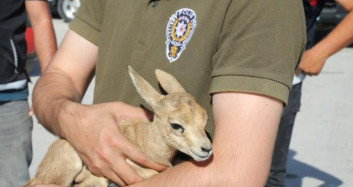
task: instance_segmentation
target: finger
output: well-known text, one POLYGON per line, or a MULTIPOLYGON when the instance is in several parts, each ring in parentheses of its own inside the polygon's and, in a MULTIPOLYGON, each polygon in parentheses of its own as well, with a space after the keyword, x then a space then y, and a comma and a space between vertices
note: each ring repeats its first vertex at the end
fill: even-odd
MULTIPOLYGON (((119 133, 115 134, 121 137, 114 139, 110 140, 113 145, 111 146, 119 148, 120 152, 121 154, 121 152, 128 158, 132 161, 136 163, 155 170, 160 172, 166 170, 167 166, 160 164, 157 163, 148 158, 145 154, 141 153, 132 142, 127 139, 124 135, 119 132, 119 133)), ((119 152, 114 154, 115 155, 119 155, 119 152)))
POLYGON ((30 107, 28 114, 29 116, 33 116, 34 111, 33 113, 33 107, 30 107))
POLYGON ((311 76, 311 73, 304 70, 300 68, 300 73, 302 73, 302 74, 311 76))
MULTIPOLYGON (((142 180, 143 178, 137 174, 138 173, 134 170, 125 162, 126 158, 120 148, 116 149, 105 149, 101 151, 98 152, 98 156, 101 161, 96 161, 96 163, 91 165, 96 166, 98 172, 96 173, 99 173, 113 181, 120 186, 124 186, 127 184, 132 184, 142 180)), ((123 136, 121 140, 119 140, 120 143, 120 141, 129 143, 129 141, 123 136)), ((89 170, 93 171, 92 169, 89 170)))
POLYGON ((146 108, 133 107, 135 108, 133 109, 137 111, 134 115, 136 116, 132 116, 130 117, 136 118, 147 119, 151 121, 153 120, 153 113, 146 108))
POLYGON ((117 159, 116 164, 117 162, 117 167, 114 167, 114 165, 111 166, 113 166, 113 170, 116 175, 117 175, 122 179, 124 183, 129 184, 133 184, 137 182, 141 181, 144 179, 131 167, 133 166, 128 165, 125 159, 117 159))
POLYGON ((126 154, 126 157, 137 163, 146 167, 149 168, 153 169, 160 172, 166 170, 167 168, 165 165, 159 164, 155 162, 150 159, 145 155, 139 151, 135 147, 131 142, 127 141, 126 145, 128 145, 122 148, 125 149, 121 151, 126 154))
POLYGON ((109 179, 119 186, 126 186, 127 184, 119 177, 115 174, 113 170, 110 171, 112 172, 109 172, 104 176, 109 179))
POLYGON ((90 172, 94 174, 94 175, 99 177, 103 177, 103 176, 109 179, 120 186, 124 186, 127 184, 109 167, 105 163, 104 166, 102 165, 98 167, 99 166, 87 166, 90 172))

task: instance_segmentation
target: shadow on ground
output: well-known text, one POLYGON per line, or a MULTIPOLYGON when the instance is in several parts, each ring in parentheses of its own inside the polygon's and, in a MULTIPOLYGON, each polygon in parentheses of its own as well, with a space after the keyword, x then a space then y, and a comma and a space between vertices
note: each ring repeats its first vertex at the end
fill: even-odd
POLYGON ((290 150, 289 154, 288 155, 288 163, 287 167, 288 169, 288 173, 286 177, 286 187, 302 187, 303 185, 303 179, 307 177, 309 178, 313 178, 322 182, 322 184, 318 186, 321 187, 336 187, 341 185, 344 183, 340 179, 326 172, 307 164, 295 159, 294 157, 297 153, 293 150, 290 150))

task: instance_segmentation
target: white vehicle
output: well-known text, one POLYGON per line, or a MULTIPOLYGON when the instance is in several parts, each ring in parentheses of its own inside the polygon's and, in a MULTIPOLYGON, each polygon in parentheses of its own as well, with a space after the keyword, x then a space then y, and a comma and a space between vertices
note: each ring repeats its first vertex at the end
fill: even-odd
POLYGON ((80 6, 80 0, 48 0, 50 6, 56 8, 61 18, 66 22, 70 22, 75 16, 75 14, 77 10, 80 6))

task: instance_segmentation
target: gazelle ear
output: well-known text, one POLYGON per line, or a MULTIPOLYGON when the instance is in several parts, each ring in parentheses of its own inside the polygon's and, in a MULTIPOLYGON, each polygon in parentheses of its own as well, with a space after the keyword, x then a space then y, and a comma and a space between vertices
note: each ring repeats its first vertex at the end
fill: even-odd
POLYGON ((185 90, 177 80, 175 77, 168 73, 158 69, 155 72, 157 79, 163 88, 167 93, 183 92, 187 92, 185 90))
POLYGON ((159 101, 164 97, 156 91, 153 87, 130 66, 128 66, 128 68, 129 74, 135 87, 142 98, 153 108, 154 108, 159 101))

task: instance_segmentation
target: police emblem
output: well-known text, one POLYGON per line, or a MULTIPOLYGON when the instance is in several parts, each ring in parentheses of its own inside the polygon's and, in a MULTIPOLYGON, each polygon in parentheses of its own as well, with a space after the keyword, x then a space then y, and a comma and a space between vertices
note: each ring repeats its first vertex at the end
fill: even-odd
POLYGON ((171 16, 167 25, 166 32, 166 38, 167 36, 166 45, 166 55, 170 62, 171 63, 179 58, 181 54, 186 47, 187 44, 191 38, 195 29, 196 25, 196 15, 194 11, 190 9, 184 8, 175 12, 175 14, 171 16))

